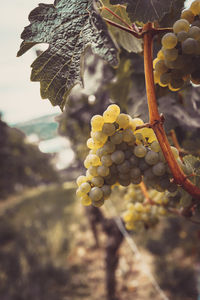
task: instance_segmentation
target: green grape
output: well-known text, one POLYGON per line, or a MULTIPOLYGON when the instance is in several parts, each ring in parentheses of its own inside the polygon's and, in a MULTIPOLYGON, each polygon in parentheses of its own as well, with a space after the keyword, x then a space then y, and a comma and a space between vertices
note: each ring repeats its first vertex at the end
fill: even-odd
POLYGON ((162 52, 164 52, 164 56, 165 60, 169 61, 173 61, 176 60, 177 56, 178 58, 178 49, 174 48, 172 49, 166 49, 162 52))
POLYGON ((130 172, 126 172, 128 173, 119 173, 118 176, 118 180, 119 178, 122 179, 130 179, 130 172))
POLYGON ((159 160, 163 162, 166 162, 166 160, 162 151, 161 149, 158 153, 159 155, 159 160))
POLYGON ((134 141, 134 143, 136 139, 131 129, 125 129, 123 132, 123 141, 125 142, 129 142, 134 141))
POLYGON ((110 171, 109 168, 103 165, 98 167, 97 168, 97 172, 99 176, 103 177, 108 176, 110 171))
POLYGON ((178 42, 182 42, 186 40, 188 37, 189 39, 189 35, 188 32, 182 31, 180 31, 177 35, 178 42))
POLYGON ((105 154, 110 154, 115 151, 116 146, 111 141, 107 141, 103 147, 102 148, 105 152, 105 154))
POLYGON ((147 150, 145 146, 141 145, 137 145, 134 149, 134 152, 135 156, 141 158, 145 156, 147 152, 147 150))
POLYGON ((166 33, 162 38, 161 42, 163 47, 166 49, 171 49, 175 47, 177 43, 177 38, 175 34, 173 33, 166 33))
POLYGON ((128 149, 129 150, 125 150, 124 152, 125 156, 125 159, 129 159, 132 155, 132 151, 128 149))
POLYGON ((109 197, 111 193, 111 189, 110 185, 103 185, 101 188, 101 189, 103 192, 103 194, 104 198, 108 198, 109 197))
POLYGON ((103 127, 102 128, 103 135, 104 134, 108 136, 112 136, 115 132, 115 127, 113 123, 104 123, 103 127))
POLYGON ((91 205, 92 203, 91 198, 87 195, 83 195, 85 196, 81 196, 80 199, 82 205, 87 206, 91 205))
POLYGON ((184 10, 181 14, 181 19, 185 19, 191 24, 194 20, 195 15, 194 15, 192 11, 187 9, 188 10, 184 10))
POLYGON ((124 151, 128 149, 128 144, 125 142, 121 142, 120 144, 116 145, 116 150, 120 150, 124 151))
POLYGON ((189 30, 188 35, 189 33, 189 37, 195 39, 196 40, 200 40, 200 28, 196 26, 192 26, 189 30))
POLYGON ((114 144, 120 144, 123 140, 123 133, 119 131, 118 132, 114 132, 116 133, 110 137, 110 141, 114 144))
POLYGON ((110 110, 115 112, 117 116, 118 115, 120 114, 120 110, 119 106, 115 104, 112 104, 108 106, 107 110, 110 110))
POLYGON ((79 190, 82 192, 86 194, 91 190, 91 185, 87 182, 82 183, 79 187, 79 190))
POLYGON ((129 125, 129 116, 126 114, 122 113, 120 114, 119 114, 116 120, 116 122, 119 126, 119 128, 121 128, 126 129, 129 125))
POLYGON ((158 84, 159 83, 161 85, 167 85, 171 80, 171 73, 165 73, 161 74, 158 84))
POLYGON ((111 176, 108 176, 104 178, 105 180, 106 185, 112 185, 110 186, 114 185, 117 181, 117 176, 115 175, 111 176))
POLYGON ((161 176, 165 174, 166 170, 166 166, 163 162, 159 162, 153 166, 152 169, 153 174, 157 176, 161 176))
POLYGON ((93 176, 94 176, 94 177, 98 175, 97 171, 97 167, 95 166, 90 166, 88 169, 89 173, 93 176))
POLYGON ((76 181, 76 182, 79 187, 82 183, 87 182, 87 177, 82 175, 78 177, 76 181))
POLYGON ((93 187, 93 189, 92 187, 89 193, 89 196, 92 201, 99 201, 103 196, 103 192, 101 188, 97 187, 93 187))
POLYGON ((125 157, 125 155, 123 151, 118 150, 116 151, 111 154, 111 158, 114 163, 116 164, 120 164, 124 161, 125 157))
POLYGON ((94 141, 94 142, 103 144, 107 141, 107 137, 108 138, 106 134, 105 134, 101 131, 95 131, 97 132, 92 132, 91 135, 94 141))
POLYGON ((104 179, 102 177, 98 176, 94 177, 91 179, 91 183, 96 187, 102 187, 104 183, 104 179))
POLYGON ((104 146, 96 150, 96 155, 100 157, 98 158, 100 158, 105 155, 107 154, 107 152, 105 148, 106 143, 104 146))
POLYGON ((103 114, 103 116, 104 122, 109 123, 114 123, 116 121, 118 114, 115 110, 111 109, 107 109, 103 114))
POLYGON ((160 145, 157 141, 153 141, 150 146, 151 150, 155 152, 157 152, 161 151, 160 145))
POLYGON ((133 178, 137 178, 141 176, 141 172, 139 168, 137 167, 133 167, 135 168, 131 168, 130 173, 130 177, 133 178))
POLYGON ((136 184, 137 184, 141 183, 142 179, 142 176, 140 176, 136 178, 131 178, 131 183, 136 184))
POLYGON ((133 166, 137 166, 139 163, 139 159, 134 155, 132 155, 129 159, 129 161, 132 167, 133 166))
POLYGON ((128 186, 131 182, 130 178, 127 179, 123 178, 125 179, 119 178, 118 177, 118 181, 120 185, 124 186, 128 186))
POLYGON ((183 31, 188 32, 190 27, 190 23, 185 19, 181 19, 179 20, 178 20, 174 23, 173 28, 174 33, 177 33, 183 31))
POLYGON ((164 60, 160 60, 156 63, 155 68, 155 72, 159 74, 162 74, 167 72, 168 71, 168 67, 166 65, 164 60))
POLYGON ((183 53, 187 54, 191 54, 195 53, 197 47, 197 43, 195 39, 191 38, 187 38, 186 40, 182 42, 182 49, 183 53))
POLYGON ((117 168, 120 173, 128 173, 130 170, 130 163, 126 160, 125 159, 123 163, 118 165, 117 168))
POLYGON ((101 131, 102 127, 103 127, 104 121, 103 117, 100 115, 96 115, 92 117, 91 122, 92 131, 101 131))
POLYGON ((140 159, 139 163, 139 167, 141 171, 144 171, 149 168, 149 164, 146 164, 148 163, 144 160, 146 159, 141 158, 143 159, 140 159))
POLYGON ((176 159, 179 158, 179 152, 177 148, 172 146, 170 146, 171 150, 173 154, 176 159))
POLYGON ((110 174, 112 175, 116 175, 118 173, 117 166, 118 165, 112 164, 114 165, 110 166, 110 174))
POLYGON ((90 166, 99 166, 101 163, 99 156, 98 156, 94 154, 90 154, 87 156, 87 160, 90 166))
POLYGON ((102 197, 101 199, 97 201, 93 201, 92 204, 94 207, 98 207, 98 208, 102 206, 104 204, 104 200, 102 197))
POLYGON ((110 154, 106 154, 108 155, 104 155, 101 157, 101 161, 104 166, 109 167, 111 166, 113 162, 112 163, 111 156, 110 154))
POLYGON ((154 165, 159 161, 159 157, 158 153, 151 150, 149 151, 148 151, 145 157, 145 159, 146 163, 150 165, 154 165))
POLYGON ((192 11, 193 14, 196 15, 200 14, 200 0, 197 0, 193 2, 192 3, 189 9, 191 11, 192 11))
POLYGON ((146 169, 144 172, 144 178, 148 180, 150 180, 154 178, 155 176, 156 175, 152 172, 152 168, 148 168, 150 169, 146 169))

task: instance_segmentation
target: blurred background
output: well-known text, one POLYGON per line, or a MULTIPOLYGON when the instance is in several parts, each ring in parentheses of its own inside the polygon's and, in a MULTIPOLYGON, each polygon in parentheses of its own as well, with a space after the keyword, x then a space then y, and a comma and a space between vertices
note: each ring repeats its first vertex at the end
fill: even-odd
MULTIPOLYGON (((199 299, 200 287, 200 262, 199 258, 200 234, 200 226, 175 218, 163 219, 158 226, 139 234, 128 235, 132 242, 128 243, 116 223, 115 216, 124 210, 123 203, 118 204, 118 212, 113 211, 112 205, 102 209, 83 208, 75 196, 76 185, 74 180, 84 172, 83 161, 87 152, 85 143, 90 133, 90 119, 95 114, 101 114, 109 104, 115 100, 121 107, 123 111, 127 111, 132 115, 140 116, 147 122, 147 109, 145 99, 143 63, 140 57, 125 50, 121 50, 121 62, 119 71, 113 69, 88 50, 85 58, 84 89, 78 86, 74 88, 64 111, 52 106, 48 100, 41 100, 39 83, 30 82, 31 62, 48 47, 44 45, 34 48, 21 58, 15 58, 20 45, 20 34, 28 23, 28 13, 38 5, 38 0, 13 0, 12 4, 7 1, 1 4, 0 33, 1 37, 0 58, 1 65, 0 84, 0 245, 0 300, 77 300, 81 299, 102 300, 132 299, 139 300, 159 299, 188 300, 199 299), (131 95, 140 95, 144 91, 140 102, 135 103, 131 95), (132 78, 131 84, 128 80, 127 75, 132 78)), ((115 203, 125 194, 115 191, 111 200, 115 203)), ((176 123, 177 131, 182 135, 180 125, 176 123)), ((200 129, 195 127, 193 136, 199 136, 196 131, 200 129)), ((189 139, 184 139, 186 147, 189 139)), ((53 3, 44 0, 43 3, 53 3)), ((186 5, 192 1, 186 1, 186 5)))

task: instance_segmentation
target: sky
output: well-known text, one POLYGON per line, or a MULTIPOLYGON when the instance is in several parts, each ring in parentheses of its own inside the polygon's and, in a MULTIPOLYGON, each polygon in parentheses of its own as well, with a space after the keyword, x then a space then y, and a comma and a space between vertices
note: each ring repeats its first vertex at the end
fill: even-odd
MULTIPOLYGON (((0 35, 1 39, 0 56, 0 110, 3 114, 3 119, 10 124, 26 121, 43 115, 60 112, 59 107, 53 107, 47 99, 41 99, 40 94, 40 87, 38 82, 30 82, 31 64, 36 57, 34 47, 21 57, 17 58, 16 54, 19 48, 21 42, 20 35, 23 30, 23 28, 29 24, 28 17, 29 12, 37 6, 39 2, 46 3, 53 3, 53 0, 12 0, 10 1, 2 1, 1 5, 0 22, 0 35)), ((190 0, 186 2, 189 4, 190 0)))
POLYGON ((1 5, 0 20, 0 35, 1 39, 0 56, 0 110, 3 114, 3 119, 10 124, 29 120, 43 115, 60 112, 59 107, 53 107, 47 99, 41 99, 40 94, 40 87, 38 82, 30 82, 31 64, 36 57, 35 50, 30 50, 21 57, 17 58, 16 54, 22 41, 20 37, 23 28, 29 24, 28 17, 29 12, 33 9, 40 3, 54 3, 50 0, 12 0, 10 1, 2 1, 1 5))

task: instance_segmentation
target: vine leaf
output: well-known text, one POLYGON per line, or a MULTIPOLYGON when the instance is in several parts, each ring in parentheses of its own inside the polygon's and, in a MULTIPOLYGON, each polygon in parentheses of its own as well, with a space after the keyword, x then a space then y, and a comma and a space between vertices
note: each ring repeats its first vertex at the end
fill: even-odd
POLYGON ((110 0, 110 3, 114 5, 117 4, 127 4, 127 12, 131 21, 134 22, 138 21, 141 22, 145 23, 149 22, 158 21, 167 13, 169 13, 173 4, 172 0, 167 1, 165 0, 150 0, 152 1, 146 0, 110 0))
POLYGON ((30 13, 29 17, 30 25, 26 27, 22 33, 21 37, 23 41, 17 54, 19 57, 36 44, 43 43, 49 43, 49 48, 40 55, 31 66, 32 68, 31 81, 40 81, 41 87, 41 97, 45 99, 48 98, 54 106, 59 105, 63 110, 67 96, 74 85, 78 83, 82 83, 83 54, 90 45, 92 51, 115 67, 118 63, 117 55, 118 50, 108 33, 106 25, 98 13, 92 0, 85 0, 81 1, 73 0, 55 0, 54 4, 41 4, 30 13))
MULTIPOLYGON (((113 26, 108 25, 109 30, 116 40, 119 45, 129 52, 139 53, 142 52, 143 48, 143 41, 142 39, 138 39, 129 33, 128 33, 113 26)), ((126 7, 125 6, 117 5, 111 5, 109 1, 110 0, 101 0, 103 4, 104 5, 116 14, 130 26, 131 26, 131 22, 126 11, 126 7)), ((124 26, 123 22, 122 22, 117 18, 105 9, 102 9, 101 16, 120 24, 124 26)))

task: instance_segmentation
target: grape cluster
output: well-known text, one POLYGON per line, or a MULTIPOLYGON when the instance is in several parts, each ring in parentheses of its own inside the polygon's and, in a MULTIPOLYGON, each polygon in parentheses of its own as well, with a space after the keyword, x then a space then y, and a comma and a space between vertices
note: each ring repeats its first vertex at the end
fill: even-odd
POLYGON ((173 32, 167 33, 163 36, 161 41, 162 47, 160 51, 158 52, 157 57, 153 62, 154 72, 154 81, 163 87, 167 87, 172 91, 176 91, 182 88, 185 82, 189 82, 190 80, 195 84, 200 84, 200 75, 199 71, 200 65, 200 0, 197 0, 193 2, 188 10, 184 10, 181 15, 181 19, 176 21, 173 26, 173 32))
MULTIPOLYGON (((177 188, 176 184, 172 182, 171 173, 165 161, 164 156, 154 133, 152 129, 144 127, 136 130, 136 127, 144 124, 142 120, 138 118, 132 118, 128 115, 120 112, 120 108, 116 105, 112 103, 102 115, 95 115, 91 120, 91 136, 87 141, 87 145, 90 150, 83 164, 87 170, 85 175, 79 176, 77 180, 78 189, 77 190, 77 196, 81 198, 82 204, 87 206, 91 204, 97 207, 103 206, 104 202, 110 195, 113 186, 118 185, 127 187, 131 184, 139 184, 143 180, 149 186, 159 191, 167 190, 173 193, 177 188)), ((178 160, 178 150, 172 146, 172 151, 178 160)))
POLYGON ((148 228, 153 226, 157 224, 160 216, 164 216, 169 213, 166 208, 169 202, 169 198, 167 196, 165 192, 159 192, 153 189, 148 189, 148 193, 149 199, 153 199, 152 203, 150 203, 145 199, 143 194, 140 188, 136 186, 130 186, 127 191, 124 198, 129 201, 127 206, 127 210, 123 213, 123 217, 127 230, 134 230, 136 231, 144 228, 148 228))

